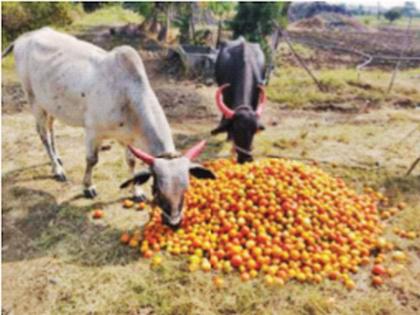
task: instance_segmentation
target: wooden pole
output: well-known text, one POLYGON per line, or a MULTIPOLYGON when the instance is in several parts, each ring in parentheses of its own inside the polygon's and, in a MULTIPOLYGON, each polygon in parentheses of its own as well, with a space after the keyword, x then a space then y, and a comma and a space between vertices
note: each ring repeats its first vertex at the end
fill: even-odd
POLYGON ((322 85, 319 81, 311 71, 306 65, 302 58, 299 56, 293 47, 290 41, 287 33, 285 31, 284 38, 288 46, 292 52, 293 54, 300 64, 305 70, 309 75, 315 83, 320 91, 323 92, 325 90, 322 85))
POLYGON ((405 45, 402 49, 400 55, 400 57, 396 64, 390 80, 390 81, 386 94, 389 94, 392 88, 398 71, 402 60, 402 58, 405 52, 408 48, 409 44, 409 33, 411 25, 412 20, 412 16, 410 15, 409 21, 407 25, 405 39, 405 45))
POLYGON ((419 162, 420 164, 420 157, 416 159, 413 163, 408 170, 406 174, 406 176, 409 176, 414 169, 417 165, 419 162))

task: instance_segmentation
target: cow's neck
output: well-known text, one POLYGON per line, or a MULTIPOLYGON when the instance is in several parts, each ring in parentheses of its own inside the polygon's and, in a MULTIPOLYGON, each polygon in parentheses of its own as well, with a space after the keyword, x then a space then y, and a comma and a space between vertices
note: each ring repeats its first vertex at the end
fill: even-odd
POLYGON ((133 110, 137 113, 139 125, 139 128, 148 147, 148 152, 155 156, 175 152, 175 148, 169 124, 165 115, 151 87, 150 87, 140 92, 136 100, 131 102, 133 105, 133 110))
POLYGON ((234 92, 234 107, 244 106, 242 105, 248 106, 252 106, 253 94, 254 89, 253 82, 254 81, 252 65, 252 60, 250 60, 247 46, 244 42, 243 46, 241 58, 242 62, 237 72, 238 84, 236 84, 236 89, 234 92))

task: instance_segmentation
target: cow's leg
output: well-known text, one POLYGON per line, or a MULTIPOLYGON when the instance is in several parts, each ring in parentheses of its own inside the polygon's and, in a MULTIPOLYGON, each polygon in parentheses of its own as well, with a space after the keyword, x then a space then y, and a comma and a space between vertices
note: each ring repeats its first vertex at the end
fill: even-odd
MULTIPOLYGON (((147 199, 142 188, 140 185, 133 184, 133 200, 137 202, 143 201, 147 199)), ((136 161, 134 156, 129 149, 126 149, 126 161, 128 165, 131 174, 134 176, 135 172, 135 167, 136 161)))
POLYGON ((33 110, 36 121, 36 127, 37 131, 46 150, 48 154, 52 164, 54 176, 58 181, 65 181, 66 179, 65 173, 61 163, 58 157, 55 153, 51 140, 51 135, 48 128, 48 115, 46 111, 39 107, 35 105, 33 106, 33 110))
POLYGON ((87 130, 86 137, 86 168, 83 181, 84 191, 84 195, 88 198, 95 198, 97 194, 95 187, 92 184, 92 174, 94 166, 98 163, 98 153, 101 141, 98 140, 93 132, 87 130))
POLYGON ((63 166, 63 163, 56 149, 55 142, 54 129, 53 127, 54 119, 50 114, 48 117, 48 127, 50 139, 52 149, 57 159, 61 166, 63 166))

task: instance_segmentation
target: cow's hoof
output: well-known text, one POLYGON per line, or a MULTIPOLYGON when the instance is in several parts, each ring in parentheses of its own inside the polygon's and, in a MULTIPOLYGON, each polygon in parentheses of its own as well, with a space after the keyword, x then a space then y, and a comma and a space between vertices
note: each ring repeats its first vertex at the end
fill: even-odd
POLYGON ((54 175, 54 179, 60 182, 64 182, 67 181, 66 175, 63 173, 59 173, 61 174, 56 174, 54 175))
POLYGON ((96 189, 93 187, 88 187, 90 188, 85 188, 83 192, 84 192, 84 196, 87 198, 88 198, 92 199, 96 197, 97 195, 96 189))
POLYGON ((135 202, 142 202, 146 201, 147 198, 146 197, 144 194, 139 194, 141 195, 134 195, 132 199, 135 202))

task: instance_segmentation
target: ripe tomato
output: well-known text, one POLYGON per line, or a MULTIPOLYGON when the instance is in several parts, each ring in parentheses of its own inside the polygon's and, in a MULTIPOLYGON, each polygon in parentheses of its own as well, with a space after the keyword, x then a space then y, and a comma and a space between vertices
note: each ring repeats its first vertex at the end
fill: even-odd
POLYGON ((231 262, 232 266, 237 267, 237 268, 242 265, 243 261, 242 257, 239 255, 235 255, 231 258, 231 262))
POLYGON ((97 209, 93 211, 92 216, 95 219, 99 219, 103 217, 104 216, 104 212, 101 210, 99 209, 97 209))
POLYGON ((375 275, 381 276, 382 275, 386 275, 387 273, 386 269, 381 265, 377 265, 379 264, 375 265, 374 265, 372 269, 372 273, 375 275))

